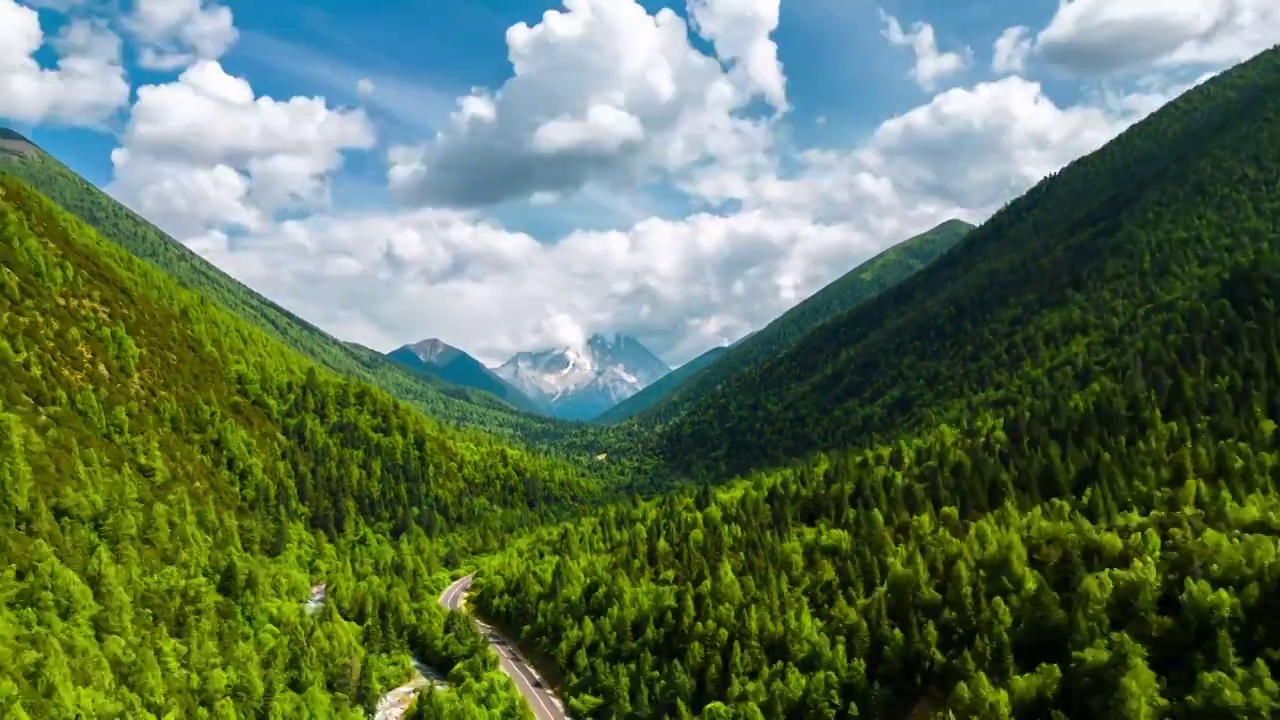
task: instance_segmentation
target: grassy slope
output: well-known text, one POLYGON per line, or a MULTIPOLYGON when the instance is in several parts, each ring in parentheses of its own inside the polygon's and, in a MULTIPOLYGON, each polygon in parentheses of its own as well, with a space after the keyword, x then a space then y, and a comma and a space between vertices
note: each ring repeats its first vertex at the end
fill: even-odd
POLYGON ((26 156, 0 154, 0 173, 11 172, 98 230, 106 238, 166 272, 180 284, 217 301, 251 323, 279 336, 291 347, 332 370, 376 386, 442 420, 470 424, 509 436, 536 438, 541 445, 549 448, 568 426, 548 418, 536 417, 522 413, 490 394, 410 373, 380 354, 342 343, 318 328, 247 287, 239 283, 45 153, 26 156))
POLYGON ((642 421, 661 421, 672 417, 748 369, 776 356, 820 324, 854 307, 917 272, 954 246, 973 227, 964 221, 950 220, 926 232, 911 238, 881 253, 847 273, 790 310, 753 335, 736 344, 705 371, 687 377, 688 381, 667 385, 662 397, 641 393, 614 407, 599 418, 599 422, 619 422, 635 416, 642 421))
POLYGON ((1139 338, 1153 331, 1148 320, 1168 297, 1201 293, 1263 253, 1275 253, 1273 176, 1280 139, 1275 137, 1280 94, 1280 53, 1273 51, 1185 95, 1096 152, 1073 163, 1003 209, 943 257, 909 279, 807 335, 787 351, 717 387, 663 430, 658 443, 667 460, 687 470, 740 471, 786 461, 818 450, 871 443, 876 436, 895 437, 987 407, 1013 403, 1030 394, 1085 392, 1098 377, 1122 377, 1130 371, 1139 338))

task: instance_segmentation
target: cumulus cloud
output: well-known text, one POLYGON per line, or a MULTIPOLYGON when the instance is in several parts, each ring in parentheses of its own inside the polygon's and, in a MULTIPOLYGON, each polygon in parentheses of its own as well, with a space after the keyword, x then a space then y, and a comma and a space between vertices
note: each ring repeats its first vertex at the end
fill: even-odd
MULTIPOLYGON (((497 91, 476 90, 458 101, 451 121, 434 140, 387 149, 389 184, 406 198, 428 206, 353 212, 328 209, 328 182, 347 150, 373 147, 373 133, 362 111, 329 107, 321 98, 257 98, 247 81, 227 75, 216 61, 198 61, 171 83, 142 87, 114 161, 117 176, 111 190, 226 270, 340 337, 382 349, 436 335, 494 364, 519 351, 579 342, 587 332, 634 333, 670 362, 679 364, 713 345, 736 340, 887 246, 954 216, 978 221, 1046 175, 1105 142, 1178 90, 1160 79, 1075 105, 1055 103, 1038 83, 1016 76, 949 90, 882 124, 858 147, 809 151, 780 161, 774 142, 775 120, 748 116, 753 99, 784 110, 786 81, 769 36, 776 26, 776 4, 693 0, 693 24, 715 49, 714 57, 691 48, 685 23, 668 10, 651 15, 629 0, 567 0, 564 12, 549 11, 536 26, 514 25, 506 35, 514 75, 497 91), (547 243, 481 215, 475 207, 516 197, 548 205, 612 179, 633 181, 664 172, 679 190, 733 211, 700 212, 676 219, 647 218, 609 232, 579 230, 547 243), (284 219, 282 210, 311 210, 307 217, 284 219)), ((911 32, 888 33, 931 58, 914 75, 922 81, 950 76, 930 31, 918 23, 911 32)), ((1011 72, 1028 50, 1030 31, 1007 34, 1002 62, 1011 72)))
POLYGON ((1026 62, 1033 49, 1034 43, 1030 29, 1024 26, 1018 26, 1005 29, 995 42, 992 63, 992 70, 999 74, 1019 74, 1026 72, 1026 62))
POLYGON ((1226 65, 1241 61, 1280 42, 1280 4, 1272 0, 1183 0, 1179 2, 1156 0, 1063 0, 1049 25, 1036 36, 1035 52, 1053 66, 1077 75, 1098 75, 1176 65, 1226 65))
POLYGON ((172 83, 140 87, 120 147, 111 153, 115 176, 110 191, 179 237, 195 234, 209 227, 263 228, 279 211, 324 208, 329 202, 327 177, 341 166, 343 150, 371 148, 376 138, 363 110, 330 109, 321 98, 295 97, 285 101, 256 96, 246 80, 228 75, 216 61, 201 61, 186 70, 172 83))
POLYGON ((555 347, 583 348, 587 343, 589 334, 584 327, 568 314, 553 311, 543 320, 540 336, 551 338, 555 347))
POLYGON ((121 40, 98 20, 75 19, 66 24, 49 43, 57 56, 56 68, 43 68, 34 56, 45 44, 45 37, 36 11, 10 0, 0 0, 0 116, 27 123, 52 122, 74 125, 98 125, 129 102, 129 86, 121 61, 121 40))
POLYGON ((422 337, 440 336, 495 364, 517 351, 563 344, 580 333, 622 331, 638 335, 669 362, 677 363, 759 327, 877 251, 953 216, 978 221, 1047 174, 1100 145, 1142 115, 1140 109, 1117 105, 1063 107, 1053 102, 1037 83, 1014 77, 966 88, 956 88, 880 126, 865 144, 848 150, 810 151, 799 158, 799 170, 787 177, 767 173, 732 188, 743 209, 731 214, 699 213, 679 220, 647 219, 629 228, 605 232, 576 231, 550 244, 504 228, 469 211, 430 209, 326 215, 286 223, 233 242, 218 233, 199 237, 191 245, 247 282, 337 334, 385 349, 422 337))
POLYGON ((882 167, 899 191, 989 213, 998 204, 1028 189, 1033 183, 1079 156, 1097 149, 1139 116, 1110 115, 1102 109, 1085 106, 1061 108, 1045 95, 1040 85, 1017 76, 980 84, 970 88, 954 88, 935 97, 931 102, 885 123, 873 134, 871 166, 882 167))
POLYGON ((238 37, 231 9, 208 0, 134 0, 133 10, 126 19, 126 25, 140 43, 137 60, 143 68, 159 71, 177 70, 202 60, 215 60, 221 57, 238 37))
POLYGON ((881 32, 891 44, 911 48, 915 57, 915 63, 909 75, 923 90, 934 90, 940 81, 964 71, 971 64, 973 53, 967 46, 963 51, 941 52, 938 48, 933 27, 927 23, 915 23, 910 32, 904 31, 898 19, 880 10, 880 16, 886 28, 881 32))
POLYGON ((720 198, 741 200, 745 208, 793 213, 822 222, 865 222, 870 233, 886 242, 943 215, 958 215, 970 219, 981 219, 1046 175, 1098 147, 1169 98, 1153 92, 1131 102, 1128 95, 1107 97, 1097 105, 1060 106, 1047 96, 1039 84, 1016 76, 940 93, 929 102, 881 124, 864 145, 848 150, 816 149, 799 155, 800 169, 790 177, 763 176, 720 198))
POLYGON ((655 351, 672 358, 687 358, 711 345, 736 339, 831 279, 831 273, 882 247, 880 242, 852 226, 816 225, 807 219, 751 212, 728 216, 701 214, 680 220, 648 219, 625 231, 575 232, 550 245, 465 213, 439 209, 338 216, 287 222, 271 231, 232 243, 214 235, 193 240, 191 246, 253 285, 341 335, 386 348, 427 334, 455 341, 487 362, 497 363, 517 351, 566 344, 588 332, 622 330, 653 340, 655 351), (341 311, 358 306, 367 323, 351 324, 341 311))
POLYGON ((778 47, 770 37, 779 25, 780 0, 749 0, 742 2, 723 0, 689 0, 688 9, 698 31, 702 36, 711 40, 718 56, 722 59, 735 62, 735 73, 743 78, 742 83, 752 91, 759 91, 774 108, 783 109, 787 106, 785 90, 786 82, 782 66, 778 59, 778 47))
POLYGON ((650 15, 634 0, 565 0, 564 11, 550 10, 532 27, 520 22, 507 30, 506 40, 514 75, 497 91, 478 90, 460 99, 447 127, 432 140, 417 147, 396 150, 388 178, 395 195, 410 203, 463 207, 481 206, 542 193, 573 193, 592 180, 638 180, 652 173, 689 169, 704 161, 759 155, 768 136, 759 122, 737 115, 757 94, 776 106, 785 104, 785 81, 769 34, 778 23, 778 1, 694 0, 691 10, 699 32, 712 41, 722 58, 707 56, 690 45, 686 21, 667 8, 650 15), (721 59, 734 65, 726 74, 721 59))
POLYGON ((366 99, 371 96, 372 96, 376 89, 374 82, 369 78, 365 77, 357 81, 356 87, 357 93, 362 99, 366 99))

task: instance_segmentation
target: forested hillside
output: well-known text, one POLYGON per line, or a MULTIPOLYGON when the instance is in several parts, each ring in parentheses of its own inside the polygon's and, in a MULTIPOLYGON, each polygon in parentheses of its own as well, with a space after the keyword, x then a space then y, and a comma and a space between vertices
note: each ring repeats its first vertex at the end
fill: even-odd
POLYGON ((0 177, 0 715, 6 718, 321 717, 362 718, 384 688, 407 679, 410 651, 452 672, 457 687, 436 701, 518 716, 521 701, 467 622, 447 624, 435 596, 462 555, 504 544, 513 530, 561 516, 598 495, 598 486, 561 461, 542 459, 477 432, 445 429, 376 389, 316 367, 264 332, 114 246, 10 176, 0 177), (303 612, 310 585, 328 582, 328 600, 316 615, 303 612))
POLYGON ((707 351, 667 374, 599 416, 594 422, 605 423, 617 422, 640 413, 665 400, 697 374, 712 365, 726 353, 730 351, 730 346, 720 346, 707 351))
POLYGON ((904 241, 884 251, 850 271, 753 334, 732 346, 703 372, 690 373, 678 383, 669 381, 656 391, 640 393, 605 412, 597 421, 606 423, 617 422, 638 416, 647 421, 661 421, 672 417, 711 394, 715 389, 755 366, 775 358, 819 325, 846 312, 889 288, 928 265, 958 243, 973 228, 970 224, 957 220, 950 220, 932 229, 904 241))
MULTIPOLYGON (((1271 51, 1183 95, 1097 152, 1076 161, 1007 206, 935 263, 808 335, 780 355, 719 386, 664 427, 656 441, 660 455, 677 468, 719 476, 772 465, 819 451, 908 435, 942 422, 962 422, 982 409, 997 409, 1013 423, 1028 402, 1107 392, 1107 382, 1124 383, 1142 376, 1166 402, 1175 402, 1184 374, 1194 387, 1205 375, 1169 354, 1178 331, 1192 321, 1184 307, 1215 307, 1212 299, 1230 274, 1251 271, 1276 251, 1275 175, 1280 153, 1277 119, 1280 54, 1271 51)), ((1198 345, 1194 357, 1212 352, 1198 345)))
POLYGON ((252 324, 276 335, 291 348, 337 373, 369 383, 441 420, 478 427, 510 437, 518 437, 563 455, 591 456, 598 451, 597 443, 567 424, 520 412, 491 394, 411 373, 374 351, 342 343, 310 323, 241 284, 43 152, 8 155, 0 153, 0 173, 10 172, 95 228, 104 237, 164 271, 179 284, 217 302, 252 324))
POLYGON ((525 642, 555 663, 571 707, 591 718, 1270 718, 1280 706, 1280 688, 1271 671, 1280 656, 1280 240, 1280 50, 1275 49, 1192 91, 1101 150, 1037 186, 916 277, 812 333, 779 359, 754 369, 681 419, 665 440, 672 460, 714 471, 765 464, 825 447, 838 449, 715 491, 703 489, 607 513, 523 543, 476 578, 473 601, 487 616, 523 631, 525 642))

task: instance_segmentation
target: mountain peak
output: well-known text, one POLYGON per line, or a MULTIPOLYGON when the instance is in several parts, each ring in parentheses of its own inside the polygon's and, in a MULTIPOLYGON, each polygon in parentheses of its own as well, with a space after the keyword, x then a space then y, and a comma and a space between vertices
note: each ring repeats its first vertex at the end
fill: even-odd
POLYGON ((411 352, 424 362, 445 363, 463 351, 437 338, 428 338, 416 343, 404 345, 404 349, 411 352))
POLYGON ((40 152, 39 148, 22 134, 5 127, 0 127, 0 155, 36 156, 40 152))
POLYGON ((633 337, 616 332, 611 339, 605 334, 597 332, 588 336, 582 347, 562 346, 518 353, 493 371, 549 409, 553 414, 568 419, 590 419, 630 396, 670 372, 670 367, 633 337))
POLYGON ((464 351, 437 338, 429 338, 418 342, 404 345, 387 354, 388 358, 416 374, 434 377, 456 385, 477 389, 499 397, 518 409, 535 413, 543 413, 542 408, 479 361, 464 351))

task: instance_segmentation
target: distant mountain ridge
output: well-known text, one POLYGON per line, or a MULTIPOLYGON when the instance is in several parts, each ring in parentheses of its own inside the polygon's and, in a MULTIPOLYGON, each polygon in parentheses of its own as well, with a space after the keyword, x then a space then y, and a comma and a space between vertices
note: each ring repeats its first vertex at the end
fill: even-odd
POLYGON ((387 354, 388 358, 414 373, 441 379, 454 384, 472 388, 494 395, 518 409, 537 414, 545 414, 545 409, 518 388, 500 377, 478 360, 464 351, 437 338, 430 338, 417 343, 407 344, 387 354))
POLYGON ((951 219, 895 245, 864 262, 804 300, 764 327, 745 336, 726 348, 719 348, 697 358, 665 380, 621 402, 596 418, 599 423, 617 423, 629 419, 660 420, 669 418, 721 385, 752 367, 776 357, 814 328, 848 311, 909 277, 951 249, 974 228, 963 220, 951 219))
POLYGON ((529 352, 520 352, 493 370, 496 375, 517 388, 552 414, 563 419, 584 420, 592 419, 671 372, 671 368, 635 338, 616 333, 612 340, 596 332, 580 346, 564 346, 529 352))
POLYGON ((666 375, 594 418, 596 422, 605 423, 616 422, 644 411, 665 399, 696 375, 710 366, 739 343, 741 339, 733 344, 714 347, 675 369, 666 375))

